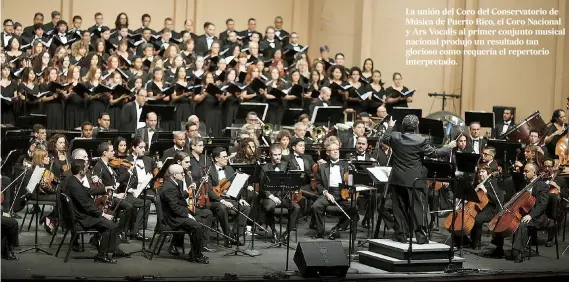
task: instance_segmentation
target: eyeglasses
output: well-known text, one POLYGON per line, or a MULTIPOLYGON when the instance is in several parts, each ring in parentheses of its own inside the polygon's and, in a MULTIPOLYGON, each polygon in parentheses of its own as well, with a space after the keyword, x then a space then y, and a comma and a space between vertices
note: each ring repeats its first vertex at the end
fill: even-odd
POLYGON ((336 149, 327 149, 327 152, 339 152, 339 148, 334 148, 336 149))

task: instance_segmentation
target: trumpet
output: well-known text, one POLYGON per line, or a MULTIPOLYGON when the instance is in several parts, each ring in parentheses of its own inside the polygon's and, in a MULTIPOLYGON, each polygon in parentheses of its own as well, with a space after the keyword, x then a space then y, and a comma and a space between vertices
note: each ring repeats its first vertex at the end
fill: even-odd
POLYGON ((313 129, 312 134, 315 143, 319 143, 321 141, 325 138, 327 132, 325 128, 321 126, 322 127, 317 127, 313 129))
POLYGON ((262 129, 262 135, 265 136, 271 136, 274 130, 274 126, 271 124, 269 123, 265 123, 267 124, 263 124, 262 129))

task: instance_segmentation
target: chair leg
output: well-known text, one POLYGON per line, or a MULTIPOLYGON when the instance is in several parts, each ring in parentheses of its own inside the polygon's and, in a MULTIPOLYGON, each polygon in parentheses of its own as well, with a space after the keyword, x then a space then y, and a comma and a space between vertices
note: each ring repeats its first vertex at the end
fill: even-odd
POLYGON ((66 237, 69 232, 69 230, 66 230, 64 233, 63 237, 60 243, 59 244, 58 248, 55 254, 55 257, 58 257, 58 255, 64 243, 66 237))
POLYGON ((154 232, 154 233, 149 244, 149 249, 152 249, 152 245, 154 242, 154 240, 156 236, 156 232, 154 232))
POLYGON ((27 231, 29 231, 31 227, 32 222, 34 222, 34 218, 36 215, 37 214, 33 213, 32 212, 31 217, 28 224, 27 231))
POLYGON ((22 232, 25 221, 29 212, 29 208, 26 204, 26 211, 23 218, 20 226, 19 233, 21 233, 22 232))
POLYGON ((85 249, 84 242, 84 233, 82 233, 81 236, 81 241, 82 249, 84 250, 85 249))
POLYGON ((154 246, 154 248, 152 248, 152 251, 149 258, 150 262, 153 258, 153 257, 157 250, 156 250, 158 246, 160 241, 162 238, 162 234, 159 234, 156 242, 154 246))
POLYGON ((51 248, 57 233, 58 229, 59 229, 60 221, 58 220, 55 226, 53 231, 51 232, 53 233, 52 236, 51 240, 49 244, 49 248, 51 248))
POLYGON ((73 244, 73 243, 78 235, 77 234, 73 234, 69 243, 68 249, 64 260, 65 264, 68 261, 71 251, 73 244))
POLYGON ((565 210, 564 215, 563 233, 562 241, 565 242, 565 235, 567 220, 567 212, 569 211, 565 210))
POLYGON ((184 236, 182 240, 182 247, 181 245, 182 250, 182 254, 185 254, 185 246, 184 242, 185 234, 184 232, 184 236))
POLYGON ((163 236, 163 237, 158 250, 157 255, 160 255, 160 253, 166 240, 166 239, 170 236, 167 235, 163 236))
POLYGON ((559 261, 559 252, 558 235, 557 231, 558 227, 558 225, 556 222, 554 229, 555 227, 555 231, 554 235, 555 239, 556 252, 556 256, 559 261))

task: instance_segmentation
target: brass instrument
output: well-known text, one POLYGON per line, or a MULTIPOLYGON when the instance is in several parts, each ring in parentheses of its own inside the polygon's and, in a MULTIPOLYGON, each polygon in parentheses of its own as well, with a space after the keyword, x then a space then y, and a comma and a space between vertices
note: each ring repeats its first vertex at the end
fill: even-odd
POLYGON ((327 131, 324 127, 320 126, 313 129, 312 134, 314 141, 314 143, 319 143, 323 141, 323 140, 326 136, 327 131))
POLYGON ((264 136, 268 136, 270 137, 274 131, 274 126, 272 124, 268 123, 264 124, 263 123, 262 130, 262 135, 264 136))

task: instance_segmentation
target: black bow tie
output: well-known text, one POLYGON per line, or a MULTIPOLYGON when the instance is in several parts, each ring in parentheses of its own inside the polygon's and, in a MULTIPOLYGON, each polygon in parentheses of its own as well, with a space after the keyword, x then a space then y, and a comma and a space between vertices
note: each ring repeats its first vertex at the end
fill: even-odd
POLYGON ((504 122, 504 125, 509 125, 510 124, 509 120, 508 122, 504 122))
POLYGON ((138 109, 142 109, 142 107, 144 106, 140 105, 139 104, 138 109))
POLYGON ((302 156, 299 155, 295 155, 295 158, 300 159, 302 159, 302 156))
POLYGON ((218 171, 223 171, 225 169, 221 168, 218 168, 218 171))
POLYGON ((357 157, 358 156, 364 157, 365 156, 365 152, 361 152, 363 153, 358 153, 357 157))
POLYGON ((148 128, 149 132, 155 132, 155 129, 149 128, 149 130, 148 128))
POLYGON ((339 162, 332 163, 331 161, 330 166, 331 167, 338 166, 339 164, 339 162))

